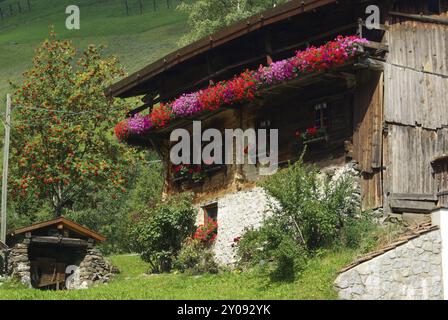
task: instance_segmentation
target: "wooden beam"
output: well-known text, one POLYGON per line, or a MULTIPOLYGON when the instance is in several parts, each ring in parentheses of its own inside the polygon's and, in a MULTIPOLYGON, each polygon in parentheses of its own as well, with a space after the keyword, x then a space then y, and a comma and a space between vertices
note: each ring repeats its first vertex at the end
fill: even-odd
POLYGON ((397 17, 406 18, 422 22, 432 23, 437 24, 448 25, 448 19, 444 18, 436 18, 431 16, 414 14, 403 13, 401 12, 389 11, 389 15, 397 17))
POLYGON ((59 244, 69 246, 88 246, 88 241, 80 239, 74 238, 67 238, 51 236, 32 236, 31 241, 32 243, 49 244, 59 244))
POLYGON ((389 197, 392 199, 403 200, 407 200, 426 201, 437 201, 437 197, 433 194, 422 194, 404 193, 391 193, 389 197))

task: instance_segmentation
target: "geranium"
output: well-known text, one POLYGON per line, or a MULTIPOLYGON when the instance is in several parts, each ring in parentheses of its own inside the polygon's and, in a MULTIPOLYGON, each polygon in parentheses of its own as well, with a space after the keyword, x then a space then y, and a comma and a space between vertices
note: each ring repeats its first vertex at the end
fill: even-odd
POLYGON ((116 124, 116 125, 114 129, 116 137, 117 137, 119 141, 125 141, 125 139, 129 136, 128 125, 128 119, 126 119, 116 124))
POLYGON ((154 127, 159 128, 164 126, 169 122, 173 115, 172 110, 170 106, 165 104, 160 104, 159 106, 155 106, 152 110, 149 117, 151 122, 154 127))
POLYGON ((218 84, 209 86, 207 89, 199 91, 199 100, 203 111, 207 110, 212 111, 218 109, 223 103, 231 104, 233 100, 233 94, 228 91, 226 86, 224 82, 219 82, 218 84))
POLYGON ((275 62, 267 66, 261 66, 255 71, 247 70, 230 80, 210 84, 208 88, 192 93, 184 94, 169 104, 162 104, 158 107, 154 107, 148 117, 149 124, 144 122, 145 118, 134 116, 133 120, 119 124, 117 136, 121 140, 125 139, 129 133, 141 134, 153 127, 158 128, 165 126, 171 119, 191 116, 206 111, 216 110, 225 105, 231 105, 253 100, 259 90, 279 83, 297 78, 303 74, 329 69, 335 66, 343 64, 357 53, 359 44, 366 44, 368 40, 353 36, 338 36, 335 40, 318 47, 313 46, 301 51, 297 51, 293 57, 275 62), (133 127, 126 129, 122 127, 127 124, 133 127))
POLYGON ((208 245, 212 244, 215 240, 217 236, 217 233, 218 225, 216 221, 210 218, 207 218, 204 224, 199 225, 199 226, 193 236, 193 239, 197 239, 203 243, 208 245))
POLYGON ((317 128, 315 127, 311 127, 310 129, 309 127, 306 131, 307 134, 310 135, 316 135, 317 131, 317 128))
POLYGON ((181 164, 179 165, 174 165, 173 168, 174 176, 177 177, 181 177, 190 179, 194 181, 194 182, 198 182, 202 181, 205 177, 206 175, 201 165, 181 164))

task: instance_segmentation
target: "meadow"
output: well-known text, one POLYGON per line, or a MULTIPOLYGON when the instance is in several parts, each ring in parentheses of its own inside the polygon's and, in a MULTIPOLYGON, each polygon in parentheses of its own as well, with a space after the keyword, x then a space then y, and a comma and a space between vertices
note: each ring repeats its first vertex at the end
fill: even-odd
POLYGON ((266 276, 255 270, 245 272, 233 271, 224 271, 218 274, 205 274, 197 276, 191 276, 177 273, 161 274, 147 274, 149 266, 136 255, 124 255, 110 256, 111 261, 122 271, 111 282, 89 289, 69 291, 43 291, 36 289, 27 289, 14 282, 0 283, 0 300, 129 300, 144 300, 148 299, 165 300, 175 300, 179 299, 192 300, 215 300, 219 299, 242 300, 261 300, 265 299, 280 300, 287 299, 310 300, 332 300, 338 298, 332 286, 338 270, 353 259, 356 253, 351 250, 345 249, 334 252, 326 252, 311 260, 302 274, 294 282, 272 282, 266 276))
MULTIPOLYGON (((76 3, 70 0, 30 0, 31 10, 0 20, 0 101, 4 101, 6 92, 10 91, 8 81, 20 81, 22 73, 31 65, 35 49, 48 35, 49 26, 52 25, 59 38, 72 40, 81 50, 90 44, 106 45, 105 54, 117 56, 127 72, 131 73, 172 51, 178 48, 177 43, 180 38, 187 30, 186 16, 173 9, 178 0, 171 0, 171 6, 168 10, 165 0, 157 0, 157 11, 152 10, 153 1, 143 0, 145 7, 142 15, 137 8, 137 0, 129 0, 130 13, 127 15, 123 0, 77 0, 76 4, 80 9, 80 30, 68 30, 65 26, 65 21, 68 16, 65 12, 66 6, 76 3)), ((5 0, 0 3, 0 7, 8 7, 8 3, 17 3, 18 0, 5 0)))

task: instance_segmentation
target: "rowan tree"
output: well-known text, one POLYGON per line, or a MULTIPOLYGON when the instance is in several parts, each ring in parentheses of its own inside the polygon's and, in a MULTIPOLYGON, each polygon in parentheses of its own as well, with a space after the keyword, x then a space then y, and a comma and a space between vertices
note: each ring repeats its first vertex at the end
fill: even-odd
POLYGON ((19 85, 11 84, 15 91, 13 97, 13 112, 16 118, 13 124, 10 167, 11 171, 11 194, 15 200, 31 197, 48 201, 54 210, 55 216, 60 216, 65 208, 70 208, 78 201, 89 201, 91 195, 97 191, 107 189, 117 192, 123 192, 128 170, 138 158, 131 155, 134 151, 117 143, 113 135, 113 128, 118 119, 122 118, 126 110, 121 101, 114 101, 105 97, 104 88, 125 73, 115 57, 103 58, 102 48, 91 45, 82 52, 78 52, 71 41, 57 39, 54 32, 50 31, 49 39, 45 40, 37 50, 31 68, 23 74, 23 82, 19 85))

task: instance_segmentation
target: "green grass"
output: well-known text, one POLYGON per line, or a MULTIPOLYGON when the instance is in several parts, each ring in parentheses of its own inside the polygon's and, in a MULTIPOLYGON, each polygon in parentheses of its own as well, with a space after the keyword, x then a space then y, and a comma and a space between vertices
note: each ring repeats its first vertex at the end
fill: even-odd
MULTIPOLYGON (((160 8, 156 12, 152 11, 152 1, 144 0, 145 8, 144 14, 140 15, 137 11, 137 0, 128 0, 131 8, 131 15, 127 17, 123 0, 31 0, 32 10, 0 21, 0 102, 9 90, 8 80, 20 81, 21 75, 30 65, 36 48, 48 34, 48 26, 53 25, 60 39, 71 39, 78 47, 83 48, 90 44, 103 44, 107 47, 105 53, 109 55, 116 55, 129 73, 135 71, 151 62, 176 49, 179 38, 187 31, 186 22, 186 16, 172 9, 166 9, 166 0, 157 0, 160 8), (65 8, 73 3, 80 7, 80 30, 68 30, 65 26, 66 15, 65 8)), ((0 2, 1 8, 10 2, 17 2, 10 0, 0 2)), ((173 5, 178 1, 172 0, 173 5)))
POLYGON ((42 291, 35 289, 24 289, 17 285, 3 284, 0 288, 0 300, 9 299, 48 299, 52 300, 71 299, 157 299, 165 300, 174 299, 201 299, 294 299, 308 300, 321 299, 334 299, 338 298, 331 285, 339 269, 354 258, 356 252, 349 250, 335 252, 330 252, 311 260, 308 266, 297 281, 290 283, 271 283, 265 277, 254 271, 241 273, 231 272, 223 272, 217 275, 188 276, 181 274, 172 274, 150 275, 145 273, 148 269, 148 265, 137 256, 124 255, 111 257, 112 262, 119 267, 122 272, 111 283, 86 290, 66 291, 42 291))

